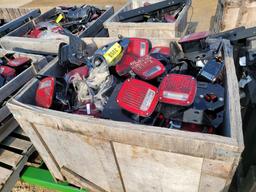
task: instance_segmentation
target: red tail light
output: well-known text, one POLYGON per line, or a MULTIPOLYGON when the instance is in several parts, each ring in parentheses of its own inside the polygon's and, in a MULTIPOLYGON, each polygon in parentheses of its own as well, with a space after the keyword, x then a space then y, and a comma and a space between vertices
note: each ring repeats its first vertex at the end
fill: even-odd
POLYGON ((15 71, 16 73, 15 69, 12 68, 7 66, 0 66, 0 74, 5 78, 11 77, 15 76, 15 71))
POLYGON ((159 76, 166 71, 164 66, 161 62, 154 58, 148 55, 143 57, 142 57, 135 61, 131 63, 130 64, 132 71, 136 74, 141 78, 146 80, 150 80, 155 78, 159 76))
POLYGON ((135 60, 135 57, 129 54, 125 54, 119 64, 118 65, 117 64, 115 68, 118 75, 122 76, 123 75, 128 74, 131 69, 130 64, 132 62, 135 60))
POLYGON ((126 52, 127 54, 131 54, 138 58, 138 57, 142 57, 148 54, 149 53, 150 45, 150 41, 146 39, 140 38, 129 38, 129 41, 130 39, 129 45, 126 52))
POLYGON ((170 74, 166 76, 165 77, 162 81, 159 88, 159 101, 170 104, 176 105, 187 106, 191 105, 194 101, 196 93, 197 87, 197 82, 195 78, 191 76, 178 74, 170 74))
POLYGON ((160 47, 153 47, 150 52, 151 53, 159 53, 169 56, 170 54, 170 48, 168 47, 164 47, 158 46, 160 47))
POLYGON ((120 107, 130 112, 140 116, 146 117, 150 116, 153 112, 158 102, 158 89, 155 87, 143 81, 135 79, 129 79, 124 82, 117 96, 116 102, 120 105, 120 107))
POLYGON ((17 67, 25 64, 29 62, 30 60, 30 58, 24 57, 17 57, 8 61, 8 65, 12 67, 17 67))
POLYGON ((55 78, 53 77, 44 77, 40 82, 36 91, 36 98, 35 96, 36 103, 38 106, 46 108, 50 108, 53 102, 54 93, 55 85, 55 78))
POLYGON ((87 66, 83 66, 72 70, 65 75, 65 80, 69 83, 73 82, 71 81, 76 77, 74 76, 78 76, 82 79, 83 79, 89 76, 89 68, 87 66))
POLYGON ((116 71, 120 76, 125 75, 131 70, 130 65, 131 62, 140 57, 142 57, 148 54, 149 53, 150 45, 150 41, 146 39, 138 38, 129 38, 129 42, 130 41, 125 54, 124 55, 122 59, 116 67, 116 71))
POLYGON ((36 28, 32 30, 31 30, 28 35, 28 37, 33 38, 39 38, 40 37, 42 32, 41 28, 36 28))

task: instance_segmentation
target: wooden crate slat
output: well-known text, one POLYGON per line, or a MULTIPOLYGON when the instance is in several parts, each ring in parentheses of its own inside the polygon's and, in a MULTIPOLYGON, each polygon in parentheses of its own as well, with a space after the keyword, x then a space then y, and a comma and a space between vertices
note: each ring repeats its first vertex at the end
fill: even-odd
POLYGON ((1 108, 0 109, 0 122, 1 122, 5 119, 11 114, 9 110, 6 105, 1 108))
POLYGON ((2 149, 0 149, 0 162, 1 162, 8 165, 14 167, 15 169, 18 163, 19 163, 22 158, 22 155, 20 155, 11 151, 6 150, 2 149))
POLYGON ((2 126, 0 126, 0 142, 2 142, 8 135, 12 133, 12 131, 16 129, 18 126, 18 124, 16 120, 12 117, 4 121, 2 126))
MULTIPOLYGON (((35 150, 31 143, 31 146, 26 152, 21 155, 21 160, 16 162, 15 166, 12 167, 12 170, 10 170, 0 166, 0 191, 3 192, 10 192, 15 185, 20 176, 20 174, 22 170, 26 164, 30 156, 35 150), (2 169, 4 173, 6 173, 4 177, 4 175, 2 176, 2 169), (3 178, 1 182, 1 177, 3 178)), ((11 161, 10 159, 9 160, 6 160, 6 164, 9 165, 10 165, 11 161)), ((4 149, 3 150, 8 152, 8 150, 4 149)), ((11 159, 13 159, 14 158, 13 153, 12 155, 13 156, 11 159)), ((19 155, 18 153, 17 155, 19 155)))
POLYGON ((13 131, 13 133, 27 137, 24 131, 19 127, 13 131))
POLYGON ((32 145, 31 142, 25 140, 10 136, 9 136, 1 143, 3 146, 10 147, 16 149, 22 150, 23 152, 23 153, 27 151, 32 145))
POLYGON ((2 187, 1 186, 3 186, 3 185, 7 180, 9 178, 13 171, 0 166, 0 186, 0 190, 2 187))

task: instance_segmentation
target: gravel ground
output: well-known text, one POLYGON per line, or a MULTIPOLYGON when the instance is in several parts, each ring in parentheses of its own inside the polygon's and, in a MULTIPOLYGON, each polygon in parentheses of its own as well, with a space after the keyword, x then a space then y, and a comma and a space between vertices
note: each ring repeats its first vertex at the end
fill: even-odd
POLYGON ((18 181, 15 186, 12 190, 12 192, 54 192, 54 190, 50 190, 42 188, 35 186, 19 181, 18 181))

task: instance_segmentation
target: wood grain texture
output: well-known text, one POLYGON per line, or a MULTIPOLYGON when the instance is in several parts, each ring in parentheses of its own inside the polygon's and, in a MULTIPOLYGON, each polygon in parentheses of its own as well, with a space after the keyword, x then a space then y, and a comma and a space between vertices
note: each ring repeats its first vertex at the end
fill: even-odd
POLYGON ((2 167, 0 167, 0 174, 1 172, 0 177, 0 188, 3 188, 1 186, 4 184, 12 173, 12 170, 7 169, 2 167))
POLYGON ((30 148, 32 145, 30 141, 28 141, 14 137, 10 136, 9 135, 8 139, 5 140, 0 144, 7 147, 9 147, 20 150, 23 152, 21 153, 26 153, 30 148))
POLYGON ((179 192, 185 192, 187 191, 194 192, 198 191, 198 186, 199 184, 203 159, 184 155, 164 152, 141 147, 134 146, 117 143, 113 143, 116 153, 118 163, 124 180, 125 188, 127 192, 141 191, 146 192, 153 192, 157 191, 168 192, 172 191, 179 192))
POLYGON ((6 164, 15 168, 16 166, 22 158, 22 155, 20 155, 16 153, 2 149, 0 149, 0 162, 6 164))
POLYGON ((37 126, 38 131, 51 150, 51 152, 56 158, 57 163, 61 167, 65 167, 72 171, 76 173, 90 182, 93 183, 106 191, 121 192, 122 188, 118 171, 114 160, 113 153, 111 146, 109 142, 103 140, 99 140, 89 137, 83 136, 79 136, 76 134, 68 133, 64 131, 51 129, 45 126, 37 126))

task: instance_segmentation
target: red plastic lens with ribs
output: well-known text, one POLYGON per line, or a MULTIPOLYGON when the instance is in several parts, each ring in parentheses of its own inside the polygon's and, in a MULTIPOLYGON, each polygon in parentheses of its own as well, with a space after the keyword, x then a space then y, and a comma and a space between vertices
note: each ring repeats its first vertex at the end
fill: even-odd
POLYGON ((35 96, 36 103, 38 106, 46 108, 50 108, 53 102, 54 93, 55 87, 55 78, 53 77, 44 77, 39 83, 38 87, 36 91, 36 98, 35 96))
POLYGON ((127 79, 123 84, 117 96, 116 100, 120 107, 130 112, 143 117, 147 117, 151 115, 155 109, 156 106, 158 102, 158 89, 150 84, 147 83, 143 81, 135 79, 127 79))
POLYGON ((134 61, 136 59, 140 57, 144 56, 148 54, 150 49, 150 41, 146 39, 140 38, 129 38, 129 44, 123 57, 121 61, 117 64, 115 69, 116 69, 117 74, 121 75, 120 76, 128 74, 131 69, 130 67, 130 63, 134 61))
POLYGON ((142 57, 148 54, 150 49, 150 41, 146 39, 140 38, 129 38, 130 41, 126 51, 127 54, 131 54, 138 58, 141 57, 142 57))
POLYGON ((187 75, 177 74, 168 74, 162 81, 159 88, 159 101, 161 102, 170 104, 183 106, 187 106, 191 105, 194 101, 197 89, 197 82, 195 78, 191 76, 187 75))
POLYGON ((132 71, 141 78, 145 80, 150 80, 155 78, 159 76, 163 73, 165 72, 165 68, 163 64, 161 62, 154 58, 148 55, 142 57, 135 61, 131 63, 130 64, 132 71))

